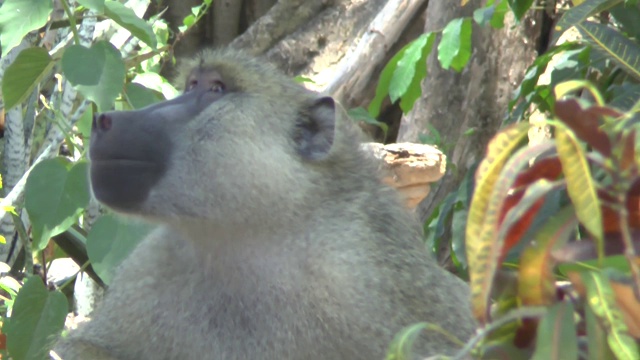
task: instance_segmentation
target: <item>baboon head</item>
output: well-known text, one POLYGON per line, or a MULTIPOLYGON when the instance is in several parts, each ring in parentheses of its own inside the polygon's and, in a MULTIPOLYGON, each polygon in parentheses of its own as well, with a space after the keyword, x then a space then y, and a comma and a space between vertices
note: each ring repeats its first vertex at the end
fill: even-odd
POLYGON ((194 218, 216 219, 223 222, 275 211, 295 212, 296 204, 304 203, 308 193, 321 190, 320 182, 327 176, 320 176, 324 165, 337 162, 333 153, 351 150, 340 149, 340 144, 349 147, 356 143, 347 132, 337 131, 336 127, 346 126, 344 112, 331 98, 309 91, 278 73, 273 67, 236 51, 205 51, 181 66, 179 81, 185 87, 181 96, 137 110, 105 112, 94 116, 90 149, 92 188, 98 200, 118 211, 167 220, 179 215, 194 218))

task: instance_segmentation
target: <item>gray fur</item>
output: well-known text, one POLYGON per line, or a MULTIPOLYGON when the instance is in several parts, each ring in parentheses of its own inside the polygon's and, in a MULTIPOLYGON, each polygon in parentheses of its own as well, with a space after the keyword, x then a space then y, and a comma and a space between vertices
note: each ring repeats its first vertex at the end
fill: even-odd
MULTIPOLYGON (((229 86, 229 91, 192 119, 175 119, 181 126, 171 126, 172 147, 167 170, 142 202, 129 212, 161 224, 121 266, 104 301, 86 326, 72 333, 56 347, 64 359, 310 359, 383 359, 393 336, 404 327, 422 321, 436 323, 464 341, 472 334, 475 324, 470 313, 468 288, 462 281, 437 266, 423 244, 419 225, 400 203, 394 190, 380 183, 373 163, 358 149, 358 133, 338 104, 313 110, 320 96, 295 84, 268 65, 232 50, 205 52, 184 66, 182 82, 193 68, 214 69, 229 86), (300 128, 307 137, 307 153, 301 149, 300 128), (322 126, 305 127, 304 122, 320 121, 322 126), (327 132, 327 124, 334 127, 336 132, 327 132)), ((431 331, 418 340, 416 349, 420 356, 453 351, 456 345, 431 331)))

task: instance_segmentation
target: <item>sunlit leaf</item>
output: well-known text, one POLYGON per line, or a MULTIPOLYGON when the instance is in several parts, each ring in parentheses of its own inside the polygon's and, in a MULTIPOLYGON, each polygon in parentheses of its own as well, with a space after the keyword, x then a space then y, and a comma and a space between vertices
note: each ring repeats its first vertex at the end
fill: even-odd
POLYGON ((435 39, 435 34, 429 33, 422 35, 410 43, 406 49, 402 57, 398 62, 389 86, 389 95, 391 102, 395 102, 406 92, 416 73, 416 67, 426 67, 426 61, 421 64, 423 49, 427 44, 428 38, 435 39))
POLYGON ((426 38, 426 42, 421 47, 417 53, 413 57, 407 58, 408 50, 404 57, 399 62, 390 86, 390 95, 392 102, 396 102, 391 93, 395 86, 396 75, 399 75, 399 69, 404 68, 409 68, 404 75, 405 81, 408 81, 404 90, 400 95, 400 107, 405 114, 411 110, 416 100, 421 96, 422 92, 421 82, 427 76, 427 68, 426 64, 427 58, 431 52, 435 41, 435 33, 425 33, 419 39, 426 38), (415 61, 412 65, 411 63, 415 58, 415 61), (416 56, 419 56, 416 60, 416 56))
POLYGON ((524 100, 522 107, 527 108, 529 104, 533 101, 535 94, 539 94, 544 87, 540 86, 538 83, 539 78, 545 71, 549 63, 554 56, 576 48, 576 43, 567 42, 548 50, 543 54, 535 59, 532 65, 527 70, 521 83, 514 93, 513 100, 510 101, 509 108, 511 111, 518 101, 519 100, 524 100))
POLYGON ((438 46, 438 59, 443 69, 449 69, 450 67, 459 72, 466 66, 471 56, 471 34, 472 32, 471 19, 467 18, 458 18, 449 22, 442 31, 442 37, 438 46))
POLYGON ((33 47, 21 51, 13 62, 6 70, 2 82, 2 91, 5 109, 9 109, 25 100, 29 94, 33 91, 34 87, 39 84, 42 79, 52 68, 54 64, 46 49, 41 47, 33 47))
POLYGON ((0 42, 2 46, 2 58, 12 49, 20 43, 23 37, 32 31, 40 28, 45 25, 53 8, 51 0, 4 0, 0 9, 0 42))
POLYGON ((105 1, 104 6, 105 15, 109 17, 119 25, 126 29, 133 35, 145 43, 152 48, 157 47, 157 40, 150 24, 136 15, 133 9, 129 8, 117 1, 105 1))
POLYGON ((470 206, 466 232, 467 257, 469 265, 473 303, 473 311, 476 318, 482 322, 487 321, 488 298, 496 266, 494 259, 489 257, 492 252, 495 231, 491 234, 485 234, 484 223, 497 223, 498 213, 489 213, 488 209, 494 188, 503 167, 513 152, 527 136, 529 123, 519 123, 500 131, 489 143, 486 156, 481 163, 476 174, 476 189, 470 206))
POLYGON ((369 114, 374 118, 378 117, 380 113, 380 109, 384 100, 388 96, 391 81, 396 68, 397 68, 398 63, 403 57, 408 48, 412 44, 408 44, 395 55, 389 61, 382 71, 379 78, 374 99, 370 103, 368 107, 369 114))
POLYGON ((600 249, 603 249, 603 232, 602 215, 600 206, 596 191, 596 185, 592 176, 590 168, 586 158, 585 152, 573 133, 563 127, 556 127, 556 144, 558 155, 563 166, 568 193, 575 207, 577 216, 580 221, 595 238, 600 245, 600 249))

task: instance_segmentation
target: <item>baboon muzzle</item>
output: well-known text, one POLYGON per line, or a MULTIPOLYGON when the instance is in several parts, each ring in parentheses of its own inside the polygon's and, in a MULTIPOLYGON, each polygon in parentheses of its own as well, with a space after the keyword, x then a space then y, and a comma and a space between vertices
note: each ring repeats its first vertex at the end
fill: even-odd
POLYGON ((166 173, 172 149, 172 134, 188 121, 197 115, 203 108, 197 92, 191 92, 170 100, 158 103, 138 110, 126 111, 114 111, 97 114, 93 116, 90 146, 90 173, 92 188, 97 199, 108 206, 121 211, 135 211, 147 198, 150 191, 166 173))

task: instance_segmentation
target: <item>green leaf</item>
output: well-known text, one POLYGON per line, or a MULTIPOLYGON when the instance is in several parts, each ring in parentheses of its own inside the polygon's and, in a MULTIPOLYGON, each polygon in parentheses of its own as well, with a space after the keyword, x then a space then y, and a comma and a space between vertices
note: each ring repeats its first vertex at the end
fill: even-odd
POLYGON ((86 161, 79 161, 75 165, 65 158, 60 157, 52 159, 47 159, 36 165, 29 175, 26 183, 25 194, 25 206, 32 224, 32 230, 34 245, 38 250, 44 249, 50 237, 61 233, 70 227, 75 222, 82 211, 88 204, 90 196, 87 176, 88 172, 88 165, 86 161))
MULTIPOLYGON (((395 102, 403 96, 413 81, 416 70, 417 67, 426 68, 426 57, 423 56, 424 50, 430 40, 432 46, 435 38, 434 33, 427 33, 422 35, 410 43, 402 57, 398 62, 389 85, 389 96, 392 102, 395 102)), ((430 52, 431 49, 427 49, 427 53, 430 52)))
POLYGON ((585 306, 584 313, 585 311, 585 318, 587 337, 588 355, 587 360, 604 360, 615 359, 615 358, 608 345, 607 340, 607 335, 599 321, 590 306, 585 306))
POLYGON ((172 84, 163 77, 156 73, 147 72, 145 73, 137 74, 132 82, 139 84, 149 89, 162 93, 165 99, 170 99, 175 97, 179 95, 180 93, 172 84))
POLYGON ((130 104, 133 109, 139 109, 158 102, 164 98, 156 92, 143 86, 139 84, 133 83, 128 83, 125 87, 125 93, 130 104))
POLYGON ((508 10, 508 6, 507 1, 503 0, 498 0, 498 3, 496 4, 489 1, 485 7, 481 8, 475 10, 473 14, 473 18, 476 23, 482 26, 489 24, 495 29, 500 29, 504 27, 504 18, 508 10))
POLYGON ((361 121, 365 123, 379 127, 383 131, 385 139, 388 132, 388 125, 373 118, 370 115, 365 109, 361 107, 356 107, 358 108, 349 109, 347 112, 350 118, 355 121, 361 121))
POLYGON ((519 87, 515 90, 513 100, 510 101, 509 106, 511 111, 519 98, 526 100, 525 107, 532 101, 535 95, 539 93, 542 86, 538 85, 539 77, 543 74, 552 58, 556 55, 572 49, 576 47, 576 44, 567 42, 553 48, 549 50, 542 55, 536 58, 533 63, 528 69, 519 87))
POLYGON ((52 10, 52 0, 5 0, 0 8, 0 42, 2 46, 2 58, 12 49, 19 44, 24 36, 33 30, 38 29, 45 25, 52 10))
POLYGON ((496 6, 496 9, 494 13, 490 23, 493 28, 496 29, 500 29, 504 27, 504 20, 505 16, 508 11, 508 5, 507 1, 503 0, 500 0, 496 6))
POLYGON ((113 45, 106 41, 99 41, 89 48, 78 45, 73 45, 67 48, 62 58, 62 69, 64 74, 71 83, 75 85, 79 92, 83 94, 86 98, 96 103, 101 111, 109 109, 113 106, 115 99, 122 90, 124 84, 125 74, 125 67, 120 53, 113 45))
POLYGON ((539 325, 537 330, 536 345, 532 360, 569 360, 578 359, 578 351, 577 344, 576 327, 574 319, 574 309, 571 302, 564 301, 551 306, 539 325))
POLYGON ((471 31, 472 33, 471 19, 467 18, 458 18, 449 22, 444 29, 442 33, 442 38, 438 46, 438 59, 441 65, 445 69, 449 69, 450 67, 459 72, 465 67, 471 56, 471 31))
POLYGON ((434 33, 427 33, 427 42, 423 48, 421 56, 416 63, 415 69, 415 73, 407 89, 401 98, 400 107, 405 114, 411 110, 417 99, 419 99, 422 93, 422 89, 421 85, 422 81, 427 75, 427 59, 433 48, 436 37, 434 33))
POLYGON ((191 12, 194 16, 198 16, 198 13, 199 15, 201 9, 204 7, 204 3, 198 6, 191 7, 191 12))
POLYGON ((43 359, 48 358, 48 354, 53 342, 63 329, 68 309, 68 303, 64 294, 58 291, 48 291, 39 276, 31 276, 26 281, 24 285, 20 290, 15 301, 12 314, 5 329, 7 340, 7 349, 13 360, 35 359, 43 359))
POLYGON ((77 0, 78 4, 79 4, 87 8, 98 11, 98 12, 102 13, 104 12, 105 4, 105 0, 77 0))
POLYGON ((456 266, 460 266, 465 269, 468 267, 468 263, 466 255, 465 236, 465 227, 468 216, 468 210, 465 209, 454 210, 452 215, 451 228, 451 241, 452 259, 455 259, 456 266))
POLYGON ((93 268, 100 277, 105 283, 109 284, 112 279, 114 270, 131 252, 140 242, 151 231, 152 227, 146 224, 130 222, 122 218, 109 214, 101 217, 96 221, 87 237, 87 253, 93 268))
POLYGON ((622 31, 628 34, 629 37, 637 39, 640 38, 640 21, 638 21, 640 18, 640 8, 636 6, 630 6, 626 4, 620 4, 610 9, 611 16, 612 15, 622 27, 622 31))
POLYGON ((580 274, 586 288, 587 298, 586 302, 596 316, 605 327, 607 334, 607 341, 609 346, 618 359, 638 359, 638 348, 632 336, 630 336, 622 314, 616 301, 614 293, 607 277, 600 273, 589 271, 580 274))
POLYGON ((554 35, 553 33, 551 44, 555 44, 564 31, 583 22, 583 21, 594 14, 612 7, 622 2, 622 0, 586 0, 579 5, 571 8, 565 12, 557 23, 554 28, 554 35))
MULTIPOLYGON (((196 17, 192 15, 188 15, 183 19, 183 23, 187 28, 192 25, 195 24, 196 17)), ((180 30, 183 31, 185 30, 180 30)), ((185 29, 186 31, 186 28, 185 29)))
POLYGON ((132 9, 129 8, 117 1, 105 1, 104 5, 105 15, 112 19, 118 24, 129 31, 134 36, 138 38, 152 48, 157 47, 157 40, 150 24, 137 16, 132 9))
POLYGON ((78 130, 82 136, 84 145, 89 147, 89 141, 91 132, 93 113, 92 107, 87 107, 87 109, 80 118, 76 124, 78 130))
POLYGON ((522 18, 528 9, 529 10, 532 4, 533 4, 533 0, 508 0, 509 5, 518 21, 522 19, 522 18))
POLYGON ((492 18, 495 12, 495 4, 492 4, 487 6, 476 9, 473 13, 473 18, 476 23, 482 26, 484 26, 491 21, 492 18))
POLYGON ((404 47, 395 55, 392 58, 386 65, 381 73, 376 89, 376 93, 374 98, 369 105, 368 110, 371 117, 376 118, 379 116, 381 106, 389 91, 390 84, 394 73, 399 61, 404 55, 407 49, 412 44, 409 44, 404 47))
POLYGON ((407 327, 398 333, 394 338, 387 353, 385 360, 404 360, 412 358, 411 356, 414 343, 420 334, 426 329, 432 328, 433 324, 422 322, 407 327))
POLYGON ((2 83, 2 90, 5 109, 10 109, 14 106, 24 101, 34 88, 52 68, 54 64, 46 49, 39 47, 33 47, 21 51, 18 55, 15 60, 6 70, 2 83))
POLYGON ((583 37, 596 49, 607 56, 607 58, 611 59, 627 73, 634 77, 636 80, 640 80, 640 47, 635 43, 610 27, 592 22, 585 22, 576 26, 583 37))
POLYGON ((640 98, 640 84, 635 84, 625 83, 618 87, 614 86, 611 86, 610 89, 618 90, 614 95, 608 106, 624 111, 628 111, 632 109, 636 103, 640 98))

